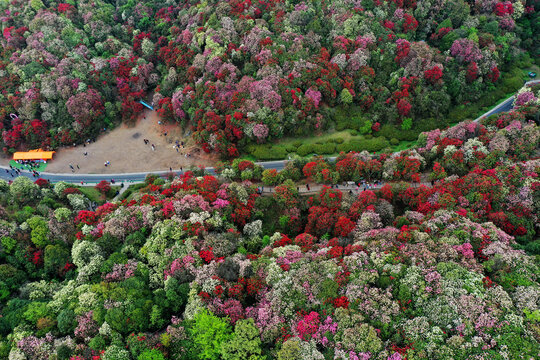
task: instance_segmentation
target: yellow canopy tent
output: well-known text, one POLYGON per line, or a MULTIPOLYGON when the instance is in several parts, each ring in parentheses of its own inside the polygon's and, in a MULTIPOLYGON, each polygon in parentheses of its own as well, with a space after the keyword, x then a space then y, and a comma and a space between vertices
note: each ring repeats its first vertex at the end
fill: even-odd
POLYGON ((37 149, 33 150, 30 150, 26 152, 15 152, 13 155, 13 160, 51 160, 55 151, 44 151, 41 149, 37 149))

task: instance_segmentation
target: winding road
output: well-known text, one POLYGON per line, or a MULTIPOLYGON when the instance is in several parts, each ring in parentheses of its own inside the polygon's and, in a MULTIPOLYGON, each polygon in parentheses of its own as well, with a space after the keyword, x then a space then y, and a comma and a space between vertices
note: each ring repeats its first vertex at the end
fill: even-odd
MULTIPOLYGON (((113 179, 117 183, 136 183, 144 181, 148 174, 155 174, 161 176, 166 176, 172 172, 166 170, 164 171, 158 171, 131 173, 113 174, 81 174, 55 173, 41 172, 39 177, 48 180, 53 183, 62 181, 70 183, 97 183, 103 180, 110 181, 113 179)), ((474 120, 476 122, 491 115, 512 110, 515 95, 513 95, 478 118, 474 120)), ((281 161, 258 162, 263 168, 281 170, 285 167, 287 160, 279 160, 281 161)), ((9 181, 20 175, 18 175, 8 167, 0 166, 0 178, 9 181)), ((21 169, 20 176, 24 176, 34 180, 36 179, 31 172, 22 170, 21 169)), ((530 86, 540 82, 540 80, 533 80, 525 83, 524 86, 530 86)), ((215 174, 213 167, 208 167, 204 169, 211 174, 215 174)), ((181 170, 173 170, 174 173, 181 174, 181 170)), ((334 161, 336 157, 332 157, 328 159, 334 161)))

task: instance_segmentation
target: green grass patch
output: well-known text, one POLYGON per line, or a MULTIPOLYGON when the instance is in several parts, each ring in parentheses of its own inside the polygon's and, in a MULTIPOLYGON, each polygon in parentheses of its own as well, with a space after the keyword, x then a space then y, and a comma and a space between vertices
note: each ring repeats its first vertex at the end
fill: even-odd
POLYGON ((111 190, 108 195, 110 195, 104 198, 100 192, 92 186, 73 186, 77 188, 90 200, 97 203, 104 203, 106 199, 107 200, 113 199, 117 191, 121 190, 119 185, 111 185, 111 190))
POLYGON ((31 169, 28 165, 26 165, 20 164, 13 160, 11 160, 9 164, 15 168, 17 168, 23 170, 35 170, 39 172, 45 171, 46 168, 48 164, 46 163, 40 162, 38 166, 31 169))
POLYGON ((135 184, 128 186, 128 187, 121 195, 118 200, 120 201, 125 200, 130 200, 132 195, 142 188, 146 186, 146 184, 144 183, 137 183, 139 184, 135 184))
POLYGON ((392 148, 392 152, 399 152, 417 146, 418 141, 416 140, 412 141, 403 141, 399 143, 399 144, 392 148))
POLYGON ((103 201, 101 193, 96 189, 94 187, 86 186, 77 186, 78 189, 90 200, 98 203, 103 201))

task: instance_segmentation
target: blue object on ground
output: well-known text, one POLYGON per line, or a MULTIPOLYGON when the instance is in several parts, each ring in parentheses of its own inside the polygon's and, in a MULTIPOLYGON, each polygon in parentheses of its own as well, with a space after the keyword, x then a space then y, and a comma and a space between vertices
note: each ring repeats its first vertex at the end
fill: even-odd
POLYGON ((153 107, 144 102, 144 101, 141 100, 138 102, 145 106, 151 110, 154 110, 153 107))

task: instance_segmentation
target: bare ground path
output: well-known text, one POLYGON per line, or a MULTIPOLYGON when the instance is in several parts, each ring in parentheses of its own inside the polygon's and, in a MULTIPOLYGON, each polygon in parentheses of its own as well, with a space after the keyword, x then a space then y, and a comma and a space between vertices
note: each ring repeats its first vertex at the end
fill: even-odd
MULTIPOLYGON (((97 139, 97 141, 85 146, 79 145, 75 147, 59 149, 56 153, 53 160, 48 165, 46 171, 50 173, 71 173, 70 164, 75 168, 75 173, 88 174, 100 173, 111 174, 152 171, 184 168, 194 165, 211 166, 216 161, 216 157, 205 153, 188 137, 184 137, 180 128, 176 125, 158 125, 159 118, 156 111, 145 110, 135 126, 121 125, 97 139), (178 152, 173 148, 176 140, 184 142, 184 149, 180 148, 178 152), (106 161, 111 162, 108 167, 103 166, 106 161), (144 139, 150 140, 148 145, 144 144, 144 139), (155 144, 155 151, 151 149, 151 144, 155 144), (190 157, 185 157, 185 153, 191 153, 190 157), (89 153, 86 157, 83 152, 89 153), (167 136, 162 135, 167 131, 167 136)), ((1 164, 8 164, 9 160, 3 159, 1 164)))

